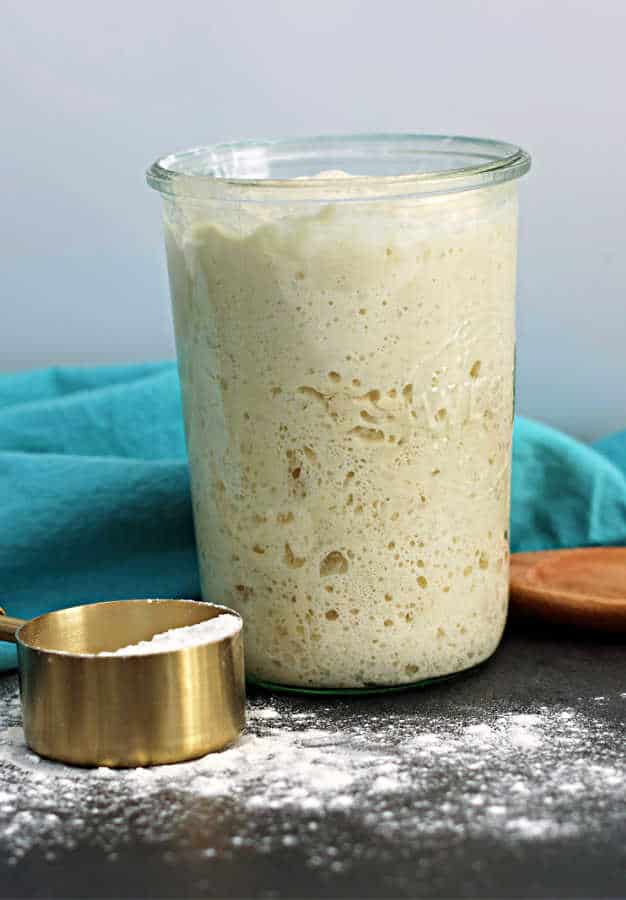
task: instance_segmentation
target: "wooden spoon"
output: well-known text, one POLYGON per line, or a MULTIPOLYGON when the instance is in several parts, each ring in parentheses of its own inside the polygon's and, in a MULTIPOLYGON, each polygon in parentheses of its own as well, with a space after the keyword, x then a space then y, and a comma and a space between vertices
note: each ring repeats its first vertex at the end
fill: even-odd
POLYGON ((551 622, 626 633, 626 547, 596 547, 511 554, 510 595, 512 610, 527 615, 532 615, 551 622))

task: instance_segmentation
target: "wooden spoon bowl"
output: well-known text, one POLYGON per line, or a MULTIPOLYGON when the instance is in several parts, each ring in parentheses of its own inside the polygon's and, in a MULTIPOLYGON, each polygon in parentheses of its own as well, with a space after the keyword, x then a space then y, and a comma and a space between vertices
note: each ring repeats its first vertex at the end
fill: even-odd
POLYGON ((510 593, 512 611, 534 616, 549 622, 626 633, 626 547, 597 547, 512 554, 511 558, 510 593))

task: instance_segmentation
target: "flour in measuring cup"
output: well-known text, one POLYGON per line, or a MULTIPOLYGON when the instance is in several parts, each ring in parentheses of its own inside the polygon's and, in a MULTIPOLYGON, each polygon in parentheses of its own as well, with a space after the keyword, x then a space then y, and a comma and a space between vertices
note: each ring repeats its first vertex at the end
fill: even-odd
POLYGON ((223 614, 209 620, 194 625, 175 628, 154 635, 151 639, 122 647, 114 651, 102 651, 96 655, 103 657, 134 656, 168 652, 211 643, 233 636, 241 630, 242 624, 241 620, 236 616, 228 614, 223 614))

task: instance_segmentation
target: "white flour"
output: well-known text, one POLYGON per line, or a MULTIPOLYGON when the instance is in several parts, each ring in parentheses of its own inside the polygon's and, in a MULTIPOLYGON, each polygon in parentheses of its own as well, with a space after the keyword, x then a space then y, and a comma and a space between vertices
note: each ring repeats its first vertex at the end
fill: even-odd
POLYGON ((292 712, 289 697, 250 704, 248 733, 232 748, 190 763, 136 770, 80 769, 39 759, 23 746, 17 692, 4 700, 0 717, 0 853, 14 864, 33 849, 52 859, 84 842, 95 843, 112 859, 133 841, 165 846, 165 856, 173 862, 182 856, 227 857, 248 844, 263 854, 281 847, 306 848, 307 865, 341 871, 389 840, 412 846, 445 836, 461 839, 488 834, 495 840, 512 842, 563 839, 619 824, 626 804, 626 770, 623 730, 602 720, 601 708, 610 698, 594 701, 587 712, 541 706, 523 713, 489 711, 479 719, 459 708, 447 717, 395 713, 391 702, 389 714, 354 717, 344 705, 341 714, 313 700, 308 711, 292 712), (348 812, 366 837, 363 844, 348 843, 341 822, 348 812))
POLYGON ((191 626, 174 628, 154 635, 151 639, 122 647, 112 652, 102 651, 96 655, 100 656, 133 656, 167 652, 219 641, 227 637, 232 636, 242 629, 242 621, 239 617, 229 614, 223 614, 191 626))

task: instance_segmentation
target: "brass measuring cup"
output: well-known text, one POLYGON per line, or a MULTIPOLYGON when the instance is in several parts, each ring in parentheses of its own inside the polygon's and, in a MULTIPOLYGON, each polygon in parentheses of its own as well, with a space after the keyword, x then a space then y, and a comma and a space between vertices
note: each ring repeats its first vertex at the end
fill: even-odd
POLYGON ((83 605, 48 613, 27 621, 0 614, 0 639, 17 644, 24 735, 27 745, 41 756, 84 766, 130 767, 179 762, 224 748, 238 737, 245 725, 245 691, 242 631, 215 642, 175 650, 135 656, 101 656, 95 655, 152 638, 155 634, 177 627, 194 625, 225 613, 239 615, 226 607, 189 600, 124 600, 83 605))

